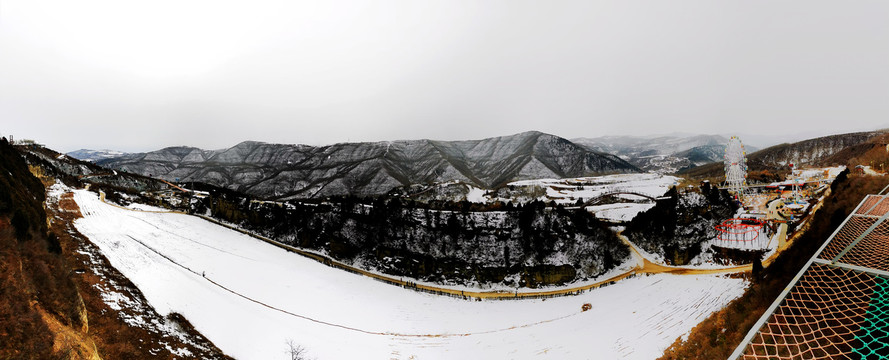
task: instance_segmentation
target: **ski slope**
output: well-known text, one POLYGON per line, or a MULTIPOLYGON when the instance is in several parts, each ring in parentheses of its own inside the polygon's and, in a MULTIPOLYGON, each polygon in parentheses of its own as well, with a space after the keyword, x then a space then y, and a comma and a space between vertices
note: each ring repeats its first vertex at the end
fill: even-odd
POLYGON ((103 204, 94 193, 77 189, 74 196, 85 217, 76 221, 77 229, 98 245, 112 264, 139 287, 151 305, 162 314, 178 312, 186 316, 195 327, 228 354, 240 359, 285 359, 288 339, 307 348, 310 357, 321 359, 445 359, 463 358, 568 359, 652 359, 661 355, 664 349, 712 312, 741 295, 746 285, 743 280, 714 276, 656 275, 632 278, 582 295, 540 300, 502 301, 471 301, 414 292, 329 267, 195 217, 180 214, 136 212, 103 204), (592 303, 592 310, 581 312, 583 303, 592 303))

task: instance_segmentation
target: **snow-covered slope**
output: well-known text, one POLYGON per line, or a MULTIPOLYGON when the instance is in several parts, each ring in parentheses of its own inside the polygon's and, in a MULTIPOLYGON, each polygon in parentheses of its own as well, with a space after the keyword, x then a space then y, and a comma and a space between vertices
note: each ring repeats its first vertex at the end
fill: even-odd
POLYGON ((209 151, 186 147, 169 148, 147 153, 133 154, 100 161, 100 165, 173 180, 204 182, 240 191, 256 196, 275 199, 321 197, 336 195, 381 195, 398 186, 458 180, 483 188, 492 188, 512 180, 547 177, 567 177, 639 171, 635 167, 615 156, 591 151, 562 138, 538 132, 527 132, 509 136, 467 141, 445 141, 423 140, 365 143, 345 143, 320 147, 301 145, 270 144, 248 141, 225 150, 209 151))
MULTIPOLYGON (((610 193, 622 192, 627 193, 636 193, 654 198, 662 196, 671 188, 678 185, 680 178, 650 173, 642 174, 625 174, 594 177, 585 177, 566 179, 540 179, 511 182, 508 186, 517 187, 537 186, 546 188, 546 196, 543 200, 550 200, 565 204, 573 203, 578 200, 585 201, 610 193)), ((508 202, 511 199, 500 199, 508 202)))
POLYGON ((719 135, 693 135, 691 136, 606 136, 594 138, 576 138, 571 141, 596 150, 623 156, 667 155, 677 153, 697 147, 709 145, 725 145, 729 139, 719 135))
POLYGON ((122 156, 126 155, 127 153, 119 151, 111 150, 98 150, 80 149, 72 152, 68 152, 67 155, 83 161, 95 162, 101 160, 122 156))
POLYGON ((201 219, 181 214, 136 212, 101 203, 93 193, 78 190, 74 196, 85 217, 76 222, 77 229, 98 245, 114 266, 133 281, 159 313, 179 312, 226 353, 240 359, 284 359, 288 338, 308 349, 309 356, 324 359, 450 359, 459 358, 652 359, 710 313, 741 294, 746 284, 743 280, 714 276, 659 275, 633 278, 577 296, 539 300, 478 302, 414 292, 325 266, 201 219), (584 302, 593 305, 590 311, 580 312, 584 302))

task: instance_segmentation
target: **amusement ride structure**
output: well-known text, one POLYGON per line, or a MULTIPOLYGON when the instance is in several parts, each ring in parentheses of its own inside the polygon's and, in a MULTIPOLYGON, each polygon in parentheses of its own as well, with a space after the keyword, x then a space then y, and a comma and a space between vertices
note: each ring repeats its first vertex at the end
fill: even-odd
MULTIPOLYGON (((735 248, 755 250, 765 248, 768 244, 769 239, 763 232, 763 222, 757 219, 749 218, 733 218, 724 221, 715 227, 717 231, 716 245, 727 248, 735 248)), ((737 200, 743 204, 745 197, 746 182, 747 174, 746 153, 740 138, 732 136, 727 144, 724 157, 725 177, 725 183, 729 192, 735 196, 737 200)))
POLYGON ((743 145, 740 139, 736 136, 732 136, 727 144, 724 157, 725 177, 725 182, 729 192, 734 194, 739 201, 743 201, 743 197, 746 186, 747 169, 746 158, 746 153, 743 145))
POLYGON ((717 235, 715 245, 725 248, 730 248, 750 250, 758 250, 766 248, 770 240, 768 236, 763 233, 764 223, 758 219, 750 218, 734 218, 723 221, 720 225, 716 225, 717 235))

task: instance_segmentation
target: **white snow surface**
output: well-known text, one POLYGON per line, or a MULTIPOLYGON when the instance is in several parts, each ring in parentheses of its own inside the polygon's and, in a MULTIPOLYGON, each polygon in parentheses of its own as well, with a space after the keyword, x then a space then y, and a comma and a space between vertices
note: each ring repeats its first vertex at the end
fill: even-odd
POLYGON ((56 179, 56 182, 48 189, 46 194, 47 198, 51 199, 54 201, 58 201, 62 194, 66 193, 71 189, 56 179))
POLYGON ((833 178, 837 177, 840 173, 846 169, 846 166, 838 166, 834 167, 822 168, 823 170, 827 170, 828 172, 828 177, 832 179, 833 178))
MULTIPOLYGON (((546 196, 540 199, 547 201, 552 200, 563 204, 572 203, 578 199, 587 200, 601 196, 605 194, 619 192, 628 192, 637 193, 652 197, 661 197, 672 187, 678 184, 680 178, 652 173, 644 173, 642 174, 624 174, 590 177, 586 177, 563 179, 537 179, 512 182, 507 185, 514 186, 538 186, 546 188, 546 196)), ((625 199, 634 200, 640 197, 630 195, 623 195, 625 199)))
POLYGON ((485 190, 480 188, 475 187, 467 184, 466 186, 470 189, 466 196, 466 200, 470 202, 477 203, 484 203, 489 200, 485 197, 485 190))
POLYGON ((126 207, 134 210, 145 211, 152 211, 167 212, 170 210, 162 208, 145 204, 138 203, 134 202, 126 206, 126 207))
POLYGON ((584 209, 594 214, 598 218, 604 220, 623 222, 629 221, 636 217, 640 213, 648 210, 655 206, 654 202, 649 204, 630 203, 618 203, 614 204, 610 204, 593 206, 589 206, 584 209))
POLYGON ((415 292, 322 265, 237 232, 191 216, 181 214, 137 212, 118 208, 100 202, 95 194, 78 189, 74 196, 85 217, 76 221, 77 229, 98 245, 113 265, 138 286, 152 306, 161 314, 177 311, 226 353, 240 359, 284 359, 287 339, 306 347, 310 357, 324 359, 452 359, 456 358, 647 359, 657 358, 676 338, 688 333, 701 320, 743 293, 746 281, 718 276, 687 276, 663 274, 637 277, 579 295, 545 300, 472 301, 415 292), (583 303, 592 303, 592 310, 581 312, 583 303))

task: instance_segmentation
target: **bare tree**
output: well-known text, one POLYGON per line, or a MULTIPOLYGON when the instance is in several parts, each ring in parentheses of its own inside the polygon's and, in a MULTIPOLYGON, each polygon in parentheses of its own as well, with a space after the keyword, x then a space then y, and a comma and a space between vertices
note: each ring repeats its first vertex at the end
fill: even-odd
POLYGON ((290 355, 290 360, 309 360, 307 356, 308 354, 307 350, 302 346, 295 343, 292 339, 288 339, 286 343, 288 348, 289 349, 285 352, 290 355))

